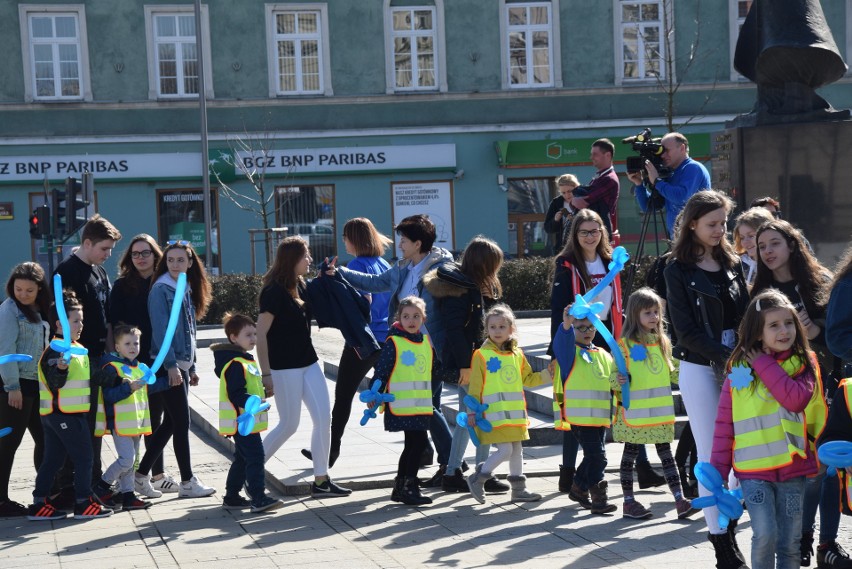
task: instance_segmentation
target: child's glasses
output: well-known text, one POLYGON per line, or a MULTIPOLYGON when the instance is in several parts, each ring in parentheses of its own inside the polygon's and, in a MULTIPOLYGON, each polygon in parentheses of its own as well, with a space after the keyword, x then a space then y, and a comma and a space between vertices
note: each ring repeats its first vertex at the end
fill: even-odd
POLYGON ((592 331, 596 328, 592 325, 588 325, 586 326, 575 326, 576 330, 582 333, 587 333, 592 331))
POLYGON ((582 238, 592 237, 596 237, 601 234, 601 230, 599 229, 596 229, 592 230, 580 230, 578 231, 578 235, 582 238))

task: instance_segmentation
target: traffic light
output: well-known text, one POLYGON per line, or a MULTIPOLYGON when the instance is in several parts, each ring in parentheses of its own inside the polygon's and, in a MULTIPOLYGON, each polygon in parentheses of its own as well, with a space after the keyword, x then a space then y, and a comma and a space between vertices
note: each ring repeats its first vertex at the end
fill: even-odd
POLYGON ((84 191, 84 183, 74 178, 70 177, 65 180, 65 191, 53 189, 51 195, 53 214, 53 233, 55 237, 62 238, 74 234, 86 223, 86 209, 89 204, 84 191))
POLYGON ((32 239, 41 239, 50 234, 50 211, 47 205, 42 205, 33 210, 29 220, 30 226, 30 234, 32 239))

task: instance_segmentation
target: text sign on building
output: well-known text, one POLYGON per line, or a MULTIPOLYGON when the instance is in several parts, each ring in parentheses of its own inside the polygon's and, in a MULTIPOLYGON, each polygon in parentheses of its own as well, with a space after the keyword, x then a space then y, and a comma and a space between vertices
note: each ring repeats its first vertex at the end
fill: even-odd
POLYGON ((297 175, 354 172, 450 169, 456 166, 455 144, 433 144, 425 145, 367 147, 349 147, 302 149, 271 150, 264 153, 238 152, 237 156, 248 169, 265 170, 266 175, 297 175))
MULTIPOLYGON (((392 183, 393 217, 394 227, 407 217, 418 214, 426 214, 435 225, 436 229, 436 237, 435 246, 453 250, 454 244, 452 199, 452 190, 450 181, 439 181, 435 182, 416 182, 392 183)), ((395 234, 396 247, 399 247, 399 236, 395 234)))
POLYGON ((98 179, 160 179, 201 177, 201 153, 152 153, 150 154, 96 154, 45 156, 0 156, 0 182, 15 181, 27 181, 40 182, 47 178, 53 180, 59 180, 69 177, 80 178, 83 172, 89 171, 98 179))

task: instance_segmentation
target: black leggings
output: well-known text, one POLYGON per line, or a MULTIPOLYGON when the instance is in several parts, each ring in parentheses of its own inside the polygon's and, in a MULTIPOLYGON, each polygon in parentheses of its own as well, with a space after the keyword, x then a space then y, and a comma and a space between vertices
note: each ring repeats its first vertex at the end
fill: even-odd
MULTIPOLYGON (((149 408, 151 423, 152 435, 144 435, 143 440, 146 451, 149 447, 149 439, 153 436, 153 432, 159 428, 162 422, 164 414, 164 405, 162 397, 162 392, 158 392, 149 395, 149 408)), ((161 452, 158 457, 154 459, 151 468, 151 474, 156 476, 165 472, 164 465, 163 455, 161 452)))
POLYGON ((22 441, 24 434, 28 429, 34 441, 35 445, 33 460, 36 472, 42 461, 44 450, 44 434, 39 413, 39 402, 37 381, 22 379, 22 406, 20 410, 10 407, 8 403, 8 394, 0 386, 0 427, 12 427, 12 432, 4 437, 0 438, 0 503, 9 501, 8 488, 15 455, 22 441), (23 382, 36 384, 34 395, 24 388, 23 382))
POLYGON ((156 459, 160 457, 168 441, 172 439, 173 447, 180 472, 181 481, 189 481, 193 475, 191 463, 189 440, 189 407, 188 402, 189 376, 188 372, 180 370, 184 382, 180 385, 171 387, 161 393, 165 414, 164 420, 149 438, 145 454, 140 462, 138 473, 145 475, 149 473, 156 459))
POLYGON ((350 418, 353 400, 361 382, 369 370, 374 367, 382 350, 378 350, 363 360, 359 358, 354 348, 345 345, 340 359, 335 387, 335 395, 334 404, 331 414, 331 454, 339 453, 342 437, 347 423, 350 418))
POLYGON ((418 472, 422 453, 428 442, 427 432, 419 430, 404 430, 405 439, 403 451, 400 456, 397 475, 404 477, 416 477, 418 472))

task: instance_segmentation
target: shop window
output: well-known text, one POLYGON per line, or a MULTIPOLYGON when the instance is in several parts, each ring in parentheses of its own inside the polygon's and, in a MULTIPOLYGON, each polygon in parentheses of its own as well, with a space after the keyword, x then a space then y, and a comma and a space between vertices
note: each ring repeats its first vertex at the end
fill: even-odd
POLYGON ((557 191, 552 178, 532 178, 530 179, 509 179, 507 188, 508 210, 509 255, 518 257, 533 256, 548 256, 552 250, 552 246, 549 242, 549 237, 544 228, 545 216, 550 202, 557 191))
POLYGON ((307 241, 313 257, 318 262, 325 258, 332 259, 337 253, 337 245, 334 210, 334 185, 311 185, 309 186, 277 186, 275 191, 276 201, 276 225, 285 228, 288 236, 299 235, 307 241))
MULTIPOLYGON (((157 191, 158 242, 162 244, 171 240, 188 240, 201 259, 205 258, 207 251, 207 233, 205 229, 204 202, 202 189, 162 189, 157 191)), ((210 274, 218 274, 221 268, 218 225, 218 192, 211 190, 212 249, 212 267, 206 268, 210 274)))

